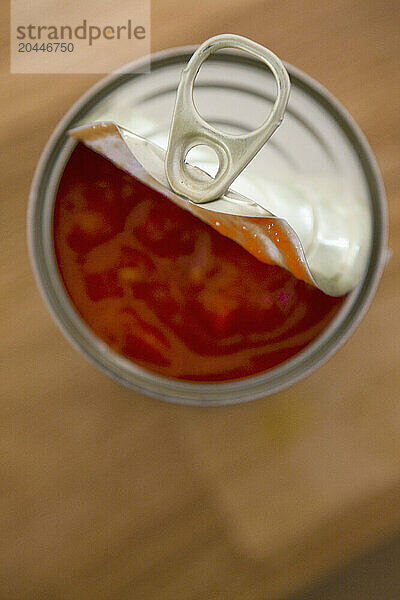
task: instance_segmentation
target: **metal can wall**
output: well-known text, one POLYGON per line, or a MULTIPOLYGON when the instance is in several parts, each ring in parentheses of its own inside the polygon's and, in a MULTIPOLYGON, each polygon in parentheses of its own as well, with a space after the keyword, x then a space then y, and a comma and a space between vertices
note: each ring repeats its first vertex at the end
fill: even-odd
MULTIPOLYGON (((371 302, 387 257, 387 219, 384 189, 374 157, 362 133, 343 107, 319 84, 295 68, 287 66, 292 84, 292 93, 284 123, 277 136, 265 146, 245 171, 248 182, 262 172, 306 173, 348 180, 369 206, 371 221, 372 240, 368 266, 361 282, 351 293, 332 322, 315 341, 288 361, 262 374, 241 380, 217 383, 198 383, 169 379, 147 371, 116 353, 94 335, 77 313, 66 292, 57 269, 53 246, 52 225, 55 195, 62 172, 75 144, 66 134, 71 127, 94 120, 113 120, 165 147, 180 72, 193 52, 194 48, 178 48, 154 54, 151 58, 151 72, 140 73, 141 60, 134 62, 105 78, 88 91, 67 113, 54 131, 40 159, 32 184, 28 216, 28 234, 30 254, 37 282, 43 297, 57 323, 71 342, 95 365, 120 383, 149 395, 165 400, 190 404, 216 405, 250 400, 271 394, 293 383, 318 367, 351 335, 371 302)), ((198 109, 209 121, 230 132, 250 131, 260 124, 268 106, 274 102, 274 80, 259 62, 230 50, 211 57, 197 79, 195 100, 198 109)))

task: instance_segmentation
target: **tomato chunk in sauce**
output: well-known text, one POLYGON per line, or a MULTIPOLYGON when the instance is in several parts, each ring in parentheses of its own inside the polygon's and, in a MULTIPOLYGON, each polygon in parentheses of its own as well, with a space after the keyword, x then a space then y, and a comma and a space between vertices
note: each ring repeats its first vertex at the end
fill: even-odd
POLYGON ((196 381, 221 381, 247 377, 275 367, 300 351, 317 337, 332 319, 343 302, 343 298, 334 298, 295 278, 284 269, 262 263, 245 250, 166 198, 117 168, 104 158, 79 144, 72 153, 60 181, 55 203, 53 227, 55 253, 60 274, 69 297, 83 319, 96 335, 118 353, 151 371, 168 377, 196 381))

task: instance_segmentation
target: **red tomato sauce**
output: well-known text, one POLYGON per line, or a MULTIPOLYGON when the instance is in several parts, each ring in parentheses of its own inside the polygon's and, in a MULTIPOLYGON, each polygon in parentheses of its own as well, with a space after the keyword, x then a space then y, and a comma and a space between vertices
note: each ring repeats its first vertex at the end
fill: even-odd
POLYGON ((118 353, 151 371, 168 377, 197 381, 220 381, 247 377, 275 367, 295 355, 314 340, 332 319, 343 302, 343 298, 334 298, 297 279, 284 269, 260 262, 235 242, 221 235, 199 219, 141 183, 79 143, 70 157, 60 181, 55 203, 53 227, 54 245, 59 271, 67 292, 78 312, 97 336, 118 353))

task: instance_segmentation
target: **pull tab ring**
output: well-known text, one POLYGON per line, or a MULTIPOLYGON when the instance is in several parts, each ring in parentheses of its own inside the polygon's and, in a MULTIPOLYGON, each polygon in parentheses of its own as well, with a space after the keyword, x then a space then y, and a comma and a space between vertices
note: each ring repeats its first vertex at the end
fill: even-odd
POLYGON ((173 191, 197 203, 204 203, 217 199, 225 193, 231 184, 273 134, 282 121, 289 97, 290 81, 286 70, 279 58, 268 49, 244 37, 232 34, 223 34, 211 38, 202 44, 193 55, 182 72, 177 92, 165 161, 166 176, 173 191), (198 112, 193 102, 193 88, 195 79, 201 66, 208 57, 223 48, 235 48, 243 50, 265 63, 273 73, 277 84, 277 97, 271 111, 262 125, 250 133, 243 135, 229 134, 218 130, 203 119, 198 112), (215 178, 203 177, 199 169, 187 168, 185 159, 189 151, 197 145, 206 145, 216 152, 219 162, 219 168, 215 178))

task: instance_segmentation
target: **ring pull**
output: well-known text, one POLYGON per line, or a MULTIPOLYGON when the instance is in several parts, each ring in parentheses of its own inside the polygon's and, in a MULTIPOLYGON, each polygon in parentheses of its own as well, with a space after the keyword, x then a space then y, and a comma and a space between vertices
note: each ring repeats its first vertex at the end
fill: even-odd
POLYGON ((266 48, 242 36, 230 34, 216 36, 203 43, 195 52, 182 72, 177 92, 165 161, 166 176, 173 191, 197 203, 204 203, 217 199, 225 193, 232 183, 276 130, 283 118, 290 92, 290 81, 286 70, 279 58, 266 48), (268 116, 262 125, 250 133, 243 135, 233 135, 218 130, 203 119, 198 112, 193 102, 193 88, 195 79, 202 64, 211 55, 222 48, 235 48, 245 51, 265 63, 272 72, 277 83, 277 98, 268 116), (214 178, 204 177, 201 169, 187 168, 185 161, 188 152, 197 145, 206 145, 216 152, 219 162, 219 168, 214 178))

